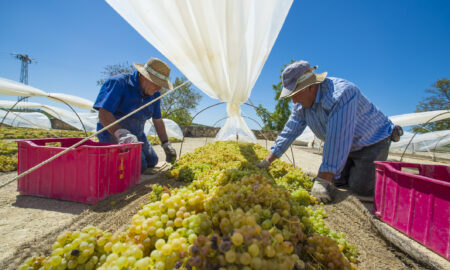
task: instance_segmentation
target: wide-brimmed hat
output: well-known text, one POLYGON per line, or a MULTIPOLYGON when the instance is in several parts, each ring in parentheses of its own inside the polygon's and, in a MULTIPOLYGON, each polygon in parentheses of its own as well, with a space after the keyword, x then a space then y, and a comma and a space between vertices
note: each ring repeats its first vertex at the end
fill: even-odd
POLYGON ((291 64, 284 70, 282 74, 283 88, 279 98, 283 98, 290 97, 302 90, 311 85, 320 83, 324 81, 328 72, 326 72, 319 74, 314 73, 314 70, 318 67, 316 66, 310 68, 310 64, 306 61, 298 61, 291 64))
POLYGON ((173 88, 172 84, 169 80, 170 68, 166 63, 159 59, 155 58, 150 58, 150 60, 144 65, 138 63, 134 63, 134 65, 140 74, 152 82, 164 88, 172 90, 173 88))

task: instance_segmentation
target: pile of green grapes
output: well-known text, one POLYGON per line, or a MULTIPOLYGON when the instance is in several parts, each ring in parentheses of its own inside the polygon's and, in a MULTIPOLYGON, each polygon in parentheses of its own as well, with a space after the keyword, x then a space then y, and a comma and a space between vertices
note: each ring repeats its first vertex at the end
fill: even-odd
POLYGON ((7 172, 17 170, 17 146, 16 142, 12 141, 13 142, 10 141, 0 140, 0 172, 7 172))
MULTIPOLYGON (((147 137, 149 141, 152 145, 160 145, 161 143, 160 139, 156 136, 147 136, 147 137)), ((180 142, 181 142, 181 140, 173 137, 169 137, 169 141, 173 143, 180 142)))
MULTIPOLYGON (((49 130, 29 128, 25 128, 5 126, 0 126, 0 139, 15 139, 38 138, 43 138, 66 137, 85 137, 85 131, 66 130, 62 130, 54 129, 49 130)), ((88 132, 88 135, 91 135, 93 133, 88 132)))
POLYGON ((169 176, 192 182, 183 188, 169 189, 155 185, 147 203, 133 216, 126 232, 113 233, 89 226, 79 231, 62 233, 57 239, 49 256, 35 256, 25 261, 18 269, 221 269, 356 269, 356 249, 343 239, 344 235, 332 231, 323 224, 324 209, 313 210, 311 206, 316 201, 307 191, 311 186, 311 180, 300 171, 280 161, 275 162, 268 170, 259 169, 254 164, 268 152, 263 148, 253 144, 230 142, 215 142, 182 157, 168 173, 169 176))

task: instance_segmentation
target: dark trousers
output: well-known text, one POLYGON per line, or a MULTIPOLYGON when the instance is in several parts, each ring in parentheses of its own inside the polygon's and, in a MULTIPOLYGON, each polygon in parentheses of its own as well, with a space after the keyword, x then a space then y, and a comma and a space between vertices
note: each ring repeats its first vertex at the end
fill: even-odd
POLYGON ((372 145, 363 148, 357 151, 350 152, 344 168, 339 179, 334 180, 334 184, 337 186, 348 186, 350 190, 361 196, 374 196, 375 178, 375 166, 374 161, 385 161, 387 158, 391 141, 390 136, 372 145))

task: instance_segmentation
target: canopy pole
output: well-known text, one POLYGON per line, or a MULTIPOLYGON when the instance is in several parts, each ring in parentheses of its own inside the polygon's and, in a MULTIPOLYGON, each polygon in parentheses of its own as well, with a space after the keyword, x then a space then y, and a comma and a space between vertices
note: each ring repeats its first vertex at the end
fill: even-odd
POLYGON ((18 179, 29 174, 35 170, 50 162, 55 159, 71 150, 72 149, 80 145, 89 139, 106 130, 112 126, 119 123, 137 112, 138 112, 159 100, 170 93, 171 93, 184 85, 189 82, 188 80, 174 89, 169 91, 148 103, 143 105, 135 110, 131 112, 107 126, 100 130, 85 138, 77 143, 62 151, 48 159, 33 167, 24 172, 10 180, 1 185, 0 184, 0 188, 1 188, 18 179))

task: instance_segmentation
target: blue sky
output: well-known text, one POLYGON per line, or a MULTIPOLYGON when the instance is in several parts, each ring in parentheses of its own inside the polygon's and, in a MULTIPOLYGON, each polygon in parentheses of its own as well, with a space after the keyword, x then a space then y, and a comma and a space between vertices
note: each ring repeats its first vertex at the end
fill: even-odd
MULTIPOLYGON (((320 1, 305 1, 295 0, 276 42, 252 91, 251 100, 256 104, 262 104, 272 112, 276 103, 272 86, 278 82, 282 66, 292 60, 306 59, 313 65, 319 65, 318 72, 328 71, 329 76, 342 77, 355 83, 365 95, 387 115, 392 115, 413 112, 417 103, 426 95, 425 90, 438 79, 450 77, 450 0, 347 1, 324 0, 320 1)), ((80 96, 94 101, 100 89, 96 84, 105 65, 121 63, 127 61, 144 63, 152 56, 167 60, 141 36, 103 0, 47 0, 43 1, 21 0, 0 2, 0 77, 19 81, 20 62, 9 54, 14 52, 27 54, 39 61, 29 66, 29 84, 45 91, 66 93, 80 96)), ((226 115, 225 106, 221 105, 198 116, 195 122, 210 125, 226 115)), ((218 102, 203 94, 198 110, 218 102)), ((258 119, 253 110, 244 106, 243 115, 258 119)), ((16 100, 13 96, 0 96, 0 99, 16 100)), ((173 78, 182 74, 174 67, 173 78)), ((50 103, 33 97, 30 101, 50 103)), ((252 128, 258 128, 251 120, 248 124, 252 128)))

